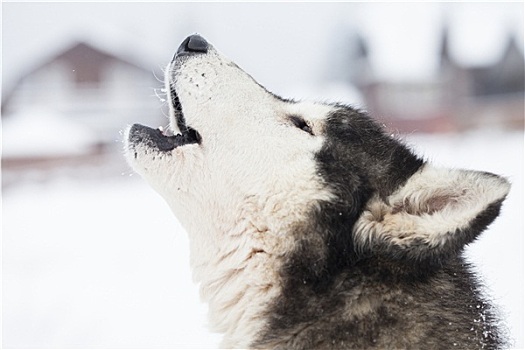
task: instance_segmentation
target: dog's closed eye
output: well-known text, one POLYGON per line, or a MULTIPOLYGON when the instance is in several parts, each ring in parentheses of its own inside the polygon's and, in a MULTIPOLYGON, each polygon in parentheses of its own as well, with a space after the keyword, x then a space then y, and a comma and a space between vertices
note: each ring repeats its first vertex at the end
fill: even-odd
POLYGON ((294 115, 293 115, 289 117, 290 121, 298 128, 312 135, 314 135, 312 129, 304 119, 298 116, 294 115))

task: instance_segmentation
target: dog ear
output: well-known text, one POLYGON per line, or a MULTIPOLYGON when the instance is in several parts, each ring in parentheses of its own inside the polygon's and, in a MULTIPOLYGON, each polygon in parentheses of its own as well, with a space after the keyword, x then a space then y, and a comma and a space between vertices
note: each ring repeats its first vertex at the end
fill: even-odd
POLYGON ((422 168, 412 175, 405 184, 384 200, 376 196, 368 202, 364 211, 354 226, 354 244, 359 253, 386 255, 389 259, 401 259, 419 263, 440 264, 445 260, 459 253, 465 245, 471 242, 498 216, 501 205, 510 189, 508 181, 494 174, 472 171, 435 168, 426 163, 422 168))

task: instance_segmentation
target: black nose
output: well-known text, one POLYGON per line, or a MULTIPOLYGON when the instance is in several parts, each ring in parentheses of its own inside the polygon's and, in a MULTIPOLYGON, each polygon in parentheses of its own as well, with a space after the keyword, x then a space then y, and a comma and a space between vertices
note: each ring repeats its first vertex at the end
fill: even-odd
POLYGON ((208 49, 208 44, 205 39, 198 35, 191 35, 184 40, 177 50, 177 54, 201 53, 207 53, 208 49))

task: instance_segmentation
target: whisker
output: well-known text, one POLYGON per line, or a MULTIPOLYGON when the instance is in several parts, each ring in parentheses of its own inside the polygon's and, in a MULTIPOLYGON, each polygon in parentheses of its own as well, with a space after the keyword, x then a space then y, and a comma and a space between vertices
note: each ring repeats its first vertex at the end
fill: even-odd
POLYGON ((167 103, 167 93, 165 89, 163 88, 154 88, 154 91, 155 95, 161 102, 166 103, 167 103), (159 92, 160 89, 160 94, 159 92))
MULTIPOLYGON (((159 78, 157 75, 155 71, 152 72, 152 73, 156 80, 161 83, 164 83, 164 78, 159 78)), ((160 66, 158 67, 162 70, 163 74, 165 73, 164 69, 166 69, 160 66)))

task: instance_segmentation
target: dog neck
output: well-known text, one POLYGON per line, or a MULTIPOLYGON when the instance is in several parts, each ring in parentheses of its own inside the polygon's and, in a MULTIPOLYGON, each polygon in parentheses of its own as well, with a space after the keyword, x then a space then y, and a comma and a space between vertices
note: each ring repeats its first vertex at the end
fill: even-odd
POLYGON ((331 198, 330 192, 314 188, 304 189, 296 185, 294 189, 297 193, 286 192, 278 189, 271 195, 230 200, 238 205, 209 211, 210 215, 200 218, 199 223, 192 219, 186 229, 190 235, 191 263, 194 281, 200 284, 201 299, 209 304, 209 321, 212 331, 225 333, 221 346, 227 348, 247 348, 253 343, 266 326, 272 304, 282 291, 283 279, 281 275, 281 267, 285 256, 295 244, 296 237, 292 234, 297 223, 305 221, 310 210, 318 201, 331 198), (290 212, 290 208, 299 207, 304 209, 290 212), (261 197, 271 199, 260 202, 261 197))
POLYGON ((279 248, 283 242, 277 244, 277 236, 267 231, 259 231, 250 224, 251 228, 245 227, 241 234, 236 234, 232 231, 218 239, 217 244, 210 239, 191 237, 191 261, 194 280, 200 284, 200 291, 201 299, 208 303, 209 311, 208 316, 211 330, 216 332, 225 333, 221 347, 228 348, 248 348, 264 327, 267 317, 269 306, 278 295, 280 290, 279 264, 281 253, 279 248))

